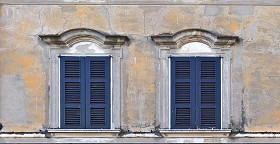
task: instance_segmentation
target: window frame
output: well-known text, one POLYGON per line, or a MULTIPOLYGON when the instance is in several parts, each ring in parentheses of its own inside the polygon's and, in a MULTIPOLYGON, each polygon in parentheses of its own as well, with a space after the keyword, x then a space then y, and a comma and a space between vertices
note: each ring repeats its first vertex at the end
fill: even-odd
POLYGON ((102 32, 91 29, 83 28, 78 29, 72 29, 64 32, 60 34, 40 35, 38 36, 44 43, 47 48, 45 53, 47 58, 49 59, 45 61, 49 63, 49 70, 46 75, 49 80, 48 82, 49 88, 48 108, 47 109, 49 112, 47 116, 48 118, 48 125, 47 132, 66 133, 78 133, 82 132, 105 133, 111 133, 114 137, 114 133, 120 131, 121 121, 121 92, 122 94, 121 78, 122 68, 121 70, 122 49, 127 47, 127 43, 129 40, 127 36, 116 35, 112 35, 102 32), (60 64, 59 56, 111 56, 111 120, 110 129, 61 129, 60 125, 60 64))
MULTIPOLYGON (((186 29, 173 34, 163 34, 151 36, 152 40, 158 45, 159 55, 158 55, 160 62, 159 75, 157 79, 159 86, 157 90, 157 123, 160 127, 160 131, 164 133, 168 133, 172 131, 178 132, 183 130, 171 129, 170 108, 170 73, 170 63, 169 56, 186 57, 192 57, 196 56, 203 57, 222 57, 221 62, 221 91, 221 129, 216 129, 219 131, 229 129, 231 128, 231 95, 230 91, 231 87, 231 80, 230 76, 231 70, 231 62, 232 48, 234 44, 238 42, 238 37, 234 36, 224 36, 215 34, 205 30, 195 29, 186 29), (189 52, 182 49, 183 46, 193 42, 198 42, 207 45, 210 50, 206 52, 202 51, 189 52)), ((188 130, 201 130, 199 129, 185 129, 188 130)), ((215 129, 211 129, 211 131, 215 131, 215 129)))
MULTIPOLYGON (((51 50, 51 62, 52 68, 51 72, 50 95, 50 111, 49 115, 50 119, 50 128, 53 129, 61 129, 60 122, 61 122, 60 111, 60 60, 59 56, 66 56, 87 57, 94 57, 107 56, 111 56, 111 74, 111 91, 110 95, 111 101, 111 116, 110 129, 107 130, 119 129, 120 127, 120 112, 121 114, 120 106, 121 100, 120 102, 121 96, 120 98, 121 92, 121 87, 120 76, 121 72, 120 65, 120 51, 114 49, 114 53, 109 52, 110 50, 111 49, 107 49, 102 53, 98 53, 94 54, 88 53, 60 53, 61 50, 56 49, 52 49, 54 50, 51 50)), ((66 50, 71 52, 71 48, 66 50)), ((96 129, 91 129, 91 130, 95 130, 96 129)), ((79 45, 80 43, 76 44, 79 45)))
POLYGON ((210 53, 181 53, 179 49, 172 49, 166 50, 166 49, 161 51, 163 57, 159 58, 161 59, 161 72, 162 74, 160 80, 160 89, 159 93, 157 97, 160 106, 158 110, 159 111, 158 118, 161 123, 160 122, 161 128, 162 129, 170 129, 171 131, 171 109, 170 111, 171 103, 171 69, 170 56, 175 57, 221 57, 221 129, 230 129, 230 94, 230 61, 231 51, 230 49, 224 50, 223 49, 224 53, 218 52, 217 53, 217 49, 214 49, 214 51, 210 53))
MULTIPOLYGON (((85 71, 83 72, 88 73, 89 68, 90 67, 84 67, 87 65, 87 61, 89 61, 92 59, 104 59, 109 58, 109 80, 110 80, 109 83, 110 87, 109 88, 109 96, 110 94, 109 103, 110 107, 109 120, 109 124, 108 122, 109 128, 87 128, 87 124, 86 122, 85 125, 86 128, 82 128, 85 129, 111 129, 112 121, 112 103, 111 105, 112 97, 112 77, 111 79, 112 73, 111 69, 112 67, 112 57, 111 55, 97 56, 87 56, 79 55, 81 56, 71 55, 72 56, 64 55, 60 55, 59 58, 59 70, 62 70, 61 69, 61 63, 62 57, 65 59, 70 59, 71 61, 71 57, 75 59, 79 58, 80 60, 83 59, 82 62, 85 65, 80 67, 84 69, 79 71, 85 71)), ((90 81, 87 77, 88 74, 83 75, 83 80, 80 80, 84 83, 80 85, 82 85, 85 87, 80 87, 84 89, 85 89, 84 96, 84 101, 85 99, 84 105, 85 103, 84 114, 84 118, 82 119, 88 119, 88 114, 90 114, 88 109, 86 109, 87 107, 87 90, 89 81, 90 81)), ((60 117, 59 123, 60 129, 62 121, 61 118, 62 118, 61 113, 62 113, 61 104, 61 100, 63 96, 60 95, 62 94, 61 87, 62 89, 61 82, 61 78, 60 78, 59 83, 59 109, 60 107, 59 114, 59 119, 60 117)), ((61 71, 59 71, 60 76, 61 77, 62 74, 61 71)), ((71 128, 74 129, 81 129, 79 128, 71 128)), ((89 109, 91 104, 89 102, 89 109)), ((72 129, 70 128, 63 128, 66 129, 72 129)))
MULTIPOLYGON (((215 121, 220 124, 220 125, 216 127, 221 127, 222 113, 222 107, 221 109, 222 103, 222 97, 221 93, 222 89, 221 82, 222 84, 222 74, 221 65, 222 67, 221 60, 222 58, 218 56, 210 56, 212 57, 206 56, 185 56, 187 57, 181 56, 180 57, 174 56, 169 56, 169 69, 170 73, 168 74, 170 75, 169 82, 170 80, 169 87, 169 91, 170 89, 169 96, 170 111, 169 115, 170 123, 169 128, 172 129, 185 129, 183 128, 178 128, 180 127, 174 128, 171 127, 177 127, 171 123, 175 120, 172 116, 172 112, 171 112, 173 108, 172 105, 175 97, 173 97, 172 93, 175 92, 173 82, 176 80, 171 78, 175 78, 172 76, 172 72, 173 70, 173 75, 175 71, 175 65, 174 65, 177 60, 184 60, 188 59, 192 62, 190 66, 190 68, 194 66, 195 70, 194 71, 193 69, 190 74, 195 76, 196 77, 192 78, 194 83, 191 87, 193 88, 195 95, 191 95, 190 97, 190 101, 191 99, 195 102, 191 105, 194 105, 190 108, 195 108, 191 114, 194 114, 195 118, 189 120, 194 121, 195 124, 198 121, 196 120, 202 118, 196 114, 200 113, 197 111, 198 103, 200 102, 199 98, 199 94, 197 94, 198 90, 198 85, 197 81, 199 74, 199 67, 197 67, 198 62, 203 60, 204 59, 215 58, 215 59, 215 63, 219 62, 219 72, 214 72, 217 73, 218 73, 219 79, 218 77, 219 82, 218 83, 219 89, 218 98, 216 94, 215 98, 220 101, 214 105, 218 106, 218 108, 219 114, 216 118, 220 119, 218 121, 215 121), (172 63, 171 57, 172 58, 175 58, 172 63), (216 59, 217 58, 219 58, 219 60, 216 59), (193 70, 194 73, 192 73, 193 70), (173 89, 174 91, 171 90, 173 89), (193 100, 192 98, 193 96, 193 100)), ((212 128, 186 128, 189 129, 214 129, 212 128)), ((193 125, 196 126, 197 126, 197 124, 193 125)))

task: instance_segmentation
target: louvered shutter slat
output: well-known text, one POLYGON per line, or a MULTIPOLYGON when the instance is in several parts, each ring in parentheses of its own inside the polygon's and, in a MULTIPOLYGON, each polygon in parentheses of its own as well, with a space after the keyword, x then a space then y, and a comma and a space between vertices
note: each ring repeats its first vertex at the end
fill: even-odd
POLYGON ((102 128, 105 124, 106 126, 106 113, 105 108, 91 108, 91 125, 95 126, 96 127, 101 126, 102 128))
POLYGON ((214 103, 215 105, 216 93, 216 83, 214 82, 202 82, 201 85, 201 103, 214 103))
POLYGON ((175 117, 175 124, 176 126, 180 126, 184 127, 189 126, 191 125, 191 121, 190 108, 176 108, 175 111, 176 111, 175 114, 176 112, 175 117))
POLYGON ((106 69, 106 61, 90 61, 90 76, 94 78, 95 77, 101 77, 101 78, 106 76, 106 71, 105 73, 106 69))
POLYGON ((215 80, 216 72, 216 62, 214 61, 201 61, 201 76, 202 80, 203 78, 207 79, 210 78, 214 78, 215 80))
POLYGON ((91 82, 90 97, 91 97, 90 99, 91 103, 101 103, 105 104, 106 100, 105 102, 106 98, 106 83, 104 82, 91 82))
POLYGON ((190 78, 190 61, 176 61, 175 64, 175 77, 178 78, 190 78))
POLYGON ((81 115, 80 108, 65 108, 65 125, 78 126, 78 128, 81 124, 81 115))
POLYGON ((65 77, 68 78, 79 78, 80 76, 80 61, 78 60, 73 61, 75 60, 67 60, 64 62, 65 66, 65 77))
POLYGON ((212 127, 216 125, 216 113, 215 108, 201 108, 201 125, 203 126, 207 126, 212 127))
POLYGON ((190 82, 176 82, 175 85, 175 103, 190 103, 190 82))
POLYGON ((65 82, 65 103, 80 103, 81 95, 80 96, 81 91, 80 82, 65 82))

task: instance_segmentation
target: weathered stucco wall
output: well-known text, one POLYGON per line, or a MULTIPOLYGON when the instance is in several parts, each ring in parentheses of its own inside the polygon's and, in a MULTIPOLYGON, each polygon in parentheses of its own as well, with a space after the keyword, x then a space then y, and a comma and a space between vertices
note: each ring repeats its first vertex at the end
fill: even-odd
POLYGON ((130 43, 127 49, 123 49, 122 69, 123 67, 122 80, 123 84, 121 124, 123 129, 134 132, 154 130, 157 125, 156 112, 156 94, 158 87, 158 81, 159 63, 157 46, 151 41, 150 36, 165 33, 173 33, 185 29, 195 28, 207 30, 216 33, 226 35, 234 35, 240 37, 240 41, 234 48, 232 53, 231 94, 231 104, 232 128, 237 131, 256 132, 280 132, 280 101, 279 97, 280 91, 279 87, 280 83, 280 47, 279 33, 280 21, 280 6, 258 6, 234 5, 230 6, 222 5, 187 5, 183 6, 175 5, 104 5, 0 5, 0 122, 4 127, 1 132, 19 132, 36 131, 48 127, 49 78, 48 47, 38 39, 38 35, 49 34, 56 34, 74 28, 89 28, 113 34, 127 35, 130 39, 130 43))

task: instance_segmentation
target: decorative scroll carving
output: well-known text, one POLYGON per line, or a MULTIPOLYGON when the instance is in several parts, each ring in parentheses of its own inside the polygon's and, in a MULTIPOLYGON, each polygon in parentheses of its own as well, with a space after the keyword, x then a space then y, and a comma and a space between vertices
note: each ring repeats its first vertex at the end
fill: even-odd
POLYGON ((124 44, 129 40, 127 36, 115 35, 110 35, 103 32, 100 32, 95 30, 83 28, 79 28, 81 29, 75 29, 69 30, 60 34, 50 35, 39 35, 39 38, 46 43, 51 46, 56 47, 64 48, 65 47, 70 47, 79 42, 89 41, 95 43, 101 47, 108 46, 119 46, 124 44))
POLYGON ((204 30, 196 29, 190 29, 186 30, 180 31, 174 34, 167 33, 163 34, 155 35, 156 36, 151 36, 152 40, 157 44, 161 46, 168 46, 171 48, 179 48, 188 43, 193 42, 200 42, 208 45, 211 47, 229 47, 233 45, 238 41, 238 37, 236 36, 227 36, 217 35, 208 31, 204 30))

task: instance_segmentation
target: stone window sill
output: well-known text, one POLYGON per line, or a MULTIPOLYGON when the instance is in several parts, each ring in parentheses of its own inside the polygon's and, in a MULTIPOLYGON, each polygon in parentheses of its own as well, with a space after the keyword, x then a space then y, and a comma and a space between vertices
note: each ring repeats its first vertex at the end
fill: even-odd
POLYGON ((120 130, 118 129, 47 129, 47 131, 49 135, 49 137, 118 137, 118 135, 120 132, 120 130))
POLYGON ((203 137, 209 138, 216 137, 228 137, 231 132, 231 129, 161 129, 160 132, 164 137, 203 137))

